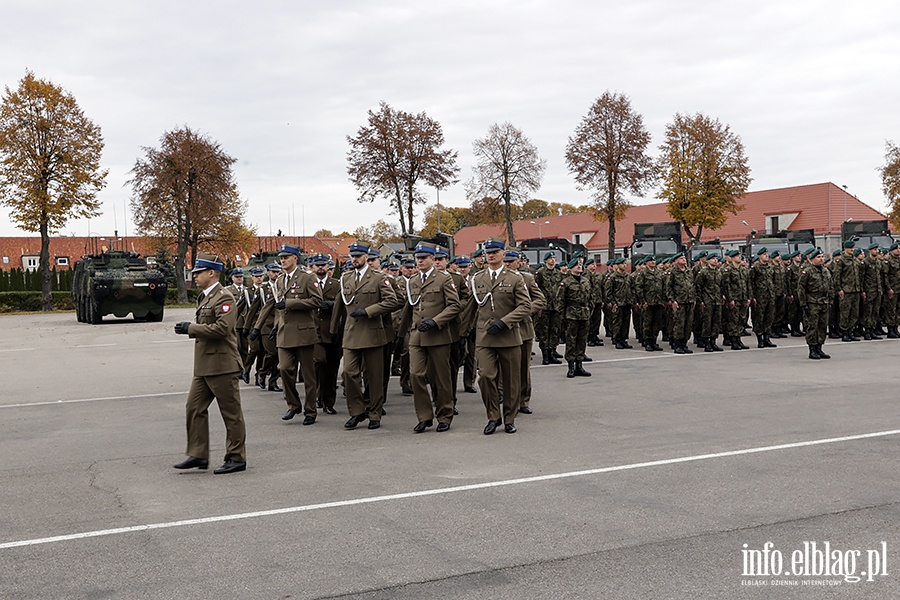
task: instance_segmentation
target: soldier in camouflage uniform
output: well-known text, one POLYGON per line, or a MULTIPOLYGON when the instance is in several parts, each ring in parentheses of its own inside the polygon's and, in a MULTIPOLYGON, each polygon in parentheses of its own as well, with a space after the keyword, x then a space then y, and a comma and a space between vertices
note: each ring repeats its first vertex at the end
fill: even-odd
POLYGON ((774 302, 773 323, 770 334, 774 338, 782 338, 786 337, 783 332, 786 318, 786 279, 785 272, 782 265, 782 260, 778 250, 774 250, 770 255, 770 260, 769 262, 772 274, 774 295, 774 302))
POLYGON ((635 294, 637 277, 646 267, 643 258, 633 264, 633 271, 628 275, 629 285, 629 293, 631 304, 631 314, 636 340, 644 347, 643 336, 643 306, 635 294))
POLYGON ((786 272, 787 280, 787 321, 791 337, 799 337, 804 335, 800 326, 803 312, 800 307, 796 297, 797 289, 801 268, 802 257, 800 251, 795 251, 789 255, 789 261, 786 272))
POLYGON ((867 247, 868 254, 863 261, 863 268, 861 272, 862 291, 863 301, 861 308, 862 315, 861 319, 864 330, 864 340, 882 340, 875 330, 878 325, 878 321, 881 309, 883 284, 883 273, 882 264, 879 254, 879 248, 876 242, 867 247))
POLYGON ((696 283, 702 323, 701 330, 701 342, 705 352, 724 351, 716 343, 718 334, 721 329, 721 314, 723 301, 722 284, 722 274, 719 268, 719 256, 710 252, 707 256, 706 267, 700 270, 697 275, 696 283))
POLYGON ((831 357, 822 350, 826 337, 830 302, 833 295, 831 275, 828 269, 823 268, 825 256, 821 250, 815 250, 809 254, 809 262, 801 270, 797 288, 797 299, 805 318, 806 326, 806 340, 809 347, 809 359, 829 359, 831 357))
POLYGON ((694 352, 688 348, 687 344, 691 331, 693 308, 696 297, 692 271, 687 266, 687 261, 684 253, 680 252, 672 257, 672 266, 668 282, 668 297, 672 310, 673 325, 672 330, 674 348, 675 354, 691 354, 694 352))
MULTIPOLYGON (((701 335, 703 318, 701 314, 700 302, 695 302, 691 329, 693 333, 693 343, 699 347, 704 347, 701 340, 702 334, 701 335)), ((701 270, 706 268, 707 264, 707 251, 703 250, 698 253, 694 259, 693 263, 690 267, 693 273, 695 283, 701 270)))
POLYGON ((604 292, 605 299, 610 308, 612 319, 612 338, 616 349, 629 349, 633 347, 627 343, 630 324, 631 297, 629 280, 624 258, 618 258, 613 260, 611 265, 613 269, 606 282, 604 292))
POLYGON ((832 260, 832 276, 839 301, 840 319, 839 326, 842 336, 842 341, 848 342, 860 340, 855 334, 859 313, 859 304, 861 292, 860 266, 853 254, 855 243, 852 239, 843 243, 843 253, 832 260))
POLYGON ((639 274, 635 281, 635 301, 639 302, 643 315, 642 321, 643 327, 642 342, 646 351, 650 352, 663 350, 657 343, 658 334, 665 328, 665 309, 666 299, 661 270, 657 269, 655 257, 651 255, 643 259, 645 268, 639 274))
POLYGON ((588 346, 603 346, 604 342, 600 336, 600 328, 603 314, 604 296, 604 275, 599 272, 599 264, 593 259, 588 259, 586 266, 590 275, 592 290, 592 299, 593 303, 589 328, 588 346))
POLYGON ((890 246, 888 256, 885 262, 884 291, 884 297, 886 320, 888 327, 887 337, 893 339, 900 337, 900 314, 898 314, 898 300, 900 300, 900 244, 895 243, 890 246))
POLYGON ((542 364, 561 364, 556 348, 558 344, 560 334, 559 330, 561 319, 560 284, 565 276, 556 265, 556 256, 549 250, 544 256, 544 265, 535 274, 535 280, 544 294, 547 305, 538 319, 535 328, 542 354, 542 364))
POLYGON ((758 341, 758 348, 777 347, 769 340, 774 321, 775 297, 775 278, 770 262, 767 248, 763 247, 758 250, 757 259, 750 270, 752 297, 751 301, 753 329, 758 341))
POLYGON ((722 269, 721 291, 724 297, 725 343, 729 344, 732 350, 748 349, 741 339, 745 318, 744 311, 750 303, 748 292, 747 280, 745 270, 742 265, 742 258, 738 250, 729 250, 726 254, 728 262, 722 269))
POLYGON ((562 310, 567 321, 565 357, 568 365, 567 377, 586 376, 592 376, 583 367, 587 342, 587 337, 593 300, 590 280, 583 273, 583 266, 584 258, 579 256, 569 262, 569 273, 560 285, 560 299, 562 310))

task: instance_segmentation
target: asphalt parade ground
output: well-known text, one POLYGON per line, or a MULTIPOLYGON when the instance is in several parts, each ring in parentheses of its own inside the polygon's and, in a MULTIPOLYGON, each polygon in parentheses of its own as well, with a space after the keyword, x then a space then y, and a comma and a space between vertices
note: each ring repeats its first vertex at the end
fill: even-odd
POLYGON ((280 395, 241 384, 247 432, 248 470, 240 474, 212 475, 223 459, 224 428, 214 404, 210 416, 212 449, 210 471, 175 471, 185 448, 184 405, 192 371, 193 341, 173 333, 174 322, 193 319, 193 309, 168 310, 162 324, 109 319, 96 326, 77 323, 74 314, 0 316, 0 598, 283 599, 330 598, 396 599, 699 598, 899 598, 900 592, 900 407, 898 403, 900 340, 826 344, 831 361, 809 361, 803 338, 776 340, 777 350, 742 350, 688 355, 589 347, 591 378, 566 379, 563 366, 533 367, 533 415, 518 415, 516 434, 482 435, 486 418, 479 394, 459 393, 458 415, 449 432, 414 434, 412 399, 401 395, 398 378, 392 378, 381 430, 343 430, 348 415, 339 393, 337 416, 321 414, 313 426, 279 419, 286 407, 280 395))

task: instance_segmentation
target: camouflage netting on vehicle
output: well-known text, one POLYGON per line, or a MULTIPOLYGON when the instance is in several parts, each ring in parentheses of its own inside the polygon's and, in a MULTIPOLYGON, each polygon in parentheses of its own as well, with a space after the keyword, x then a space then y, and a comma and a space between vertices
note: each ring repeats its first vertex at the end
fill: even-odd
POLYGON ((112 250, 98 254, 87 255, 75 263, 75 272, 72 289, 72 295, 78 321, 95 324, 99 323, 103 316, 112 314, 120 318, 133 313, 135 320, 162 321, 167 288, 165 275, 159 270, 148 266, 146 260, 132 251, 112 250))

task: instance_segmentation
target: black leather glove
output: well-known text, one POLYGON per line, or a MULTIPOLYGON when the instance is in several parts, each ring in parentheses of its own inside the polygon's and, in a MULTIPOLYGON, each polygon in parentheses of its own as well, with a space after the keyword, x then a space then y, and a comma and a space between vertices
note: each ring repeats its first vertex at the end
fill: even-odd
POLYGON ((282 299, 274 304, 274 308, 278 310, 284 310, 286 307, 286 303, 284 299, 282 299))
POLYGON ((249 339, 250 341, 254 341, 258 340, 261 336, 261 331, 257 328, 253 328, 249 335, 249 339))
POLYGON ((501 320, 497 319, 488 326, 487 331, 487 335, 494 335, 502 331, 507 328, 506 324, 501 320))
POLYGON ((333 308, 334 304, 334 300, 327 300, 326 298, 324 306, 321 310, 325 312, 331 312, 333 308))
POLYGON ((239 331, 241 337, 247 337, 249 333, 249 329, 247 328, 241 328, 239 331))
POLYGON ((432 319, 425 319, 418 327, 419 332, 426 332, 437 327, 436 322, 432 319))
POLYGON ((270 340, 275 340, 277 336, 278 329, 277 325, 276 327, 273 327, 273 328, 268 337, 269 337, 270 340))
POLYGON ((182 334, 187 335, 189 331, 190 322, 180 322, 175 324, 174 329, 176 334, 182 334))
POLYGON ((803 309, 803 313, 805 317, 809 317, 811 312, 809 305, 804 305, 803 309))
POLYGON ((367 318, 368 316, 365 309, 361 308, 358 308, 352 311, 350 316, 354 318, 367 318))

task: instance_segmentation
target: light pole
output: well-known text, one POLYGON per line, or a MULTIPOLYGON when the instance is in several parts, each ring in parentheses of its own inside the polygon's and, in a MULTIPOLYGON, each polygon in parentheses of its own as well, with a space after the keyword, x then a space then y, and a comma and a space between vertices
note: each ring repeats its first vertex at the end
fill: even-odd
POLYGON ((550 222, 549 220, 541 222, 536 222, 535 220, 531 220, 530 223, 533 224, 538 224, 539 228, 539 238, 543 239, 542 238, 542 225, 545 224, 549 224, 550 222))
POLYGON ((848 221, 847 220, 847 197, 848 193, 847 191, 848 187, 847 185, 843 185, 844 193, 845 191, 844 198, 844 222, 848 221))

